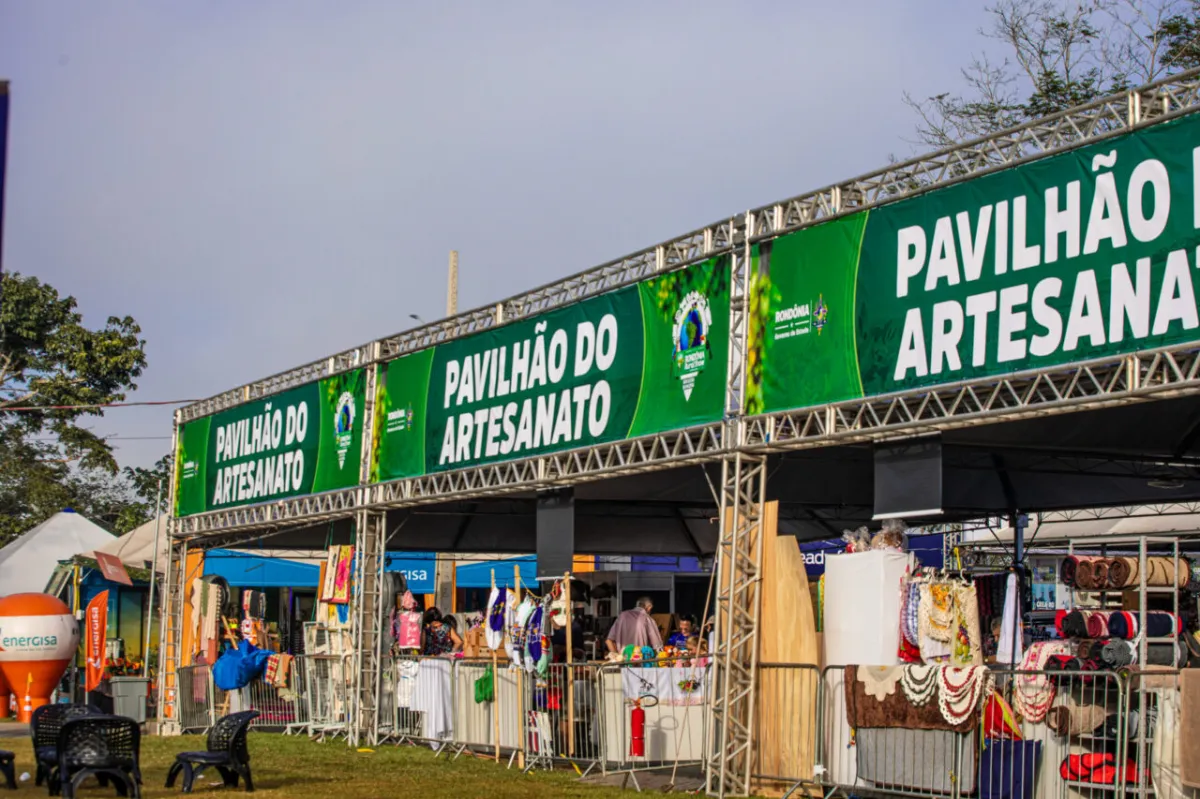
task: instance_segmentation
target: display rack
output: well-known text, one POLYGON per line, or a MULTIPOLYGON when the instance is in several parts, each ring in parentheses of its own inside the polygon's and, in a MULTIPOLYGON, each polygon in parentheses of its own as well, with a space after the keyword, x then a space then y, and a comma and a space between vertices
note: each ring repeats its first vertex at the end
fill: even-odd
POLYGON ((1136 591, 1139 628, 1137 639, 1137 663, 1130 669, 1122 704, 1119 710, 1118 740, 1127 742, 1125 752, 1128 753, 1130 712, 1136 708, 1138 722, 1136 731, 1134 759, 1138 781, 1133 787, 1126 784, 1124 769, 1119 767, 1116 782, 1112 785, 1072 782, 1066 783, 1074 790, 1097 795, 1109 793, 1146 799, 1156 792, 1147 776, 1151 753, 1152 732, 1148 717, 1153 708, 1151 695, 1145 690, 1142 678, 1150 675, 1155 669, 1148 664, 1149 646, 1158 643, 1179 644, 1180 636, 1152 637, 1146 635, 1149 599, 1154 594, 1172 595, 1171 612, 1175 620, 1179 620, 1179 586, 1152 586, 1147 584, 1149 557, 1170 557, 1172 561, 1172 579, 1176 580, 1179 572, 1180 550, 1178 537, 1135 536, 1085 538, 1070 540, 1068 548, 1069 555, 1098 553, 1102 557, 1133 557, 1135 552, 1139 562, 1139 579, 1137 585, 1081 592, 1074 584, 1070 586, 1070 610, 1123 610, 1123 597, 1136 591), (1088 604, 1081 601, 1080 593, 1098 596, 1098 604, 1088 604))

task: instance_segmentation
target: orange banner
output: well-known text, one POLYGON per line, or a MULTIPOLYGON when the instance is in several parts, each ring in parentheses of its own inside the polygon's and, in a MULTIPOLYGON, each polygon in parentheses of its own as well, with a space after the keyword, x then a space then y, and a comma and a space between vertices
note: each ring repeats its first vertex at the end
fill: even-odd
POLYGON ((104 673, 105 664, 108 603, 109 592, 104 590, 89 602, 86 611, 85 638, 86 692, 97 690, 104 673))

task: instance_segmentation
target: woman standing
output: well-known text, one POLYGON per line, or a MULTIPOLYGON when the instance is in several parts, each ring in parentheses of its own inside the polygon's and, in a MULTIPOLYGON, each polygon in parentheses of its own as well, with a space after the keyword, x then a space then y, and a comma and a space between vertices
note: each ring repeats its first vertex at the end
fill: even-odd
POLYGON ((461 651, 463 643, 457 632, 445 623, 440 611, 435 607, 425 612, 423 620, 422 654, 429 656, 439 656, 452 654, 461 651))

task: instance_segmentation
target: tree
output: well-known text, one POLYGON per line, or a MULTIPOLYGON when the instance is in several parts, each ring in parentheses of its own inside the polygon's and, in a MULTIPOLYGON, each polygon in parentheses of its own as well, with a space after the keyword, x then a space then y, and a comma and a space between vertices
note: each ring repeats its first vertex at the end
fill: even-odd
POLYGON ((961 73, 967 89, 961 94, 946 92, 920 101, 906 94, 905 101, 918 113, 917 144, 940 149, 974 139, 1108 95, 1200 66, 1200 0, 1085 0, 1076 4, 1049 0, 1002 0, 988 10, 991 24, 979 32, 987 39, 999 43, 1006 56, 998 62, 985 54, 977 57, 961 73))
POLYGON ((84 424, 88 417, 101 416, 104 405, 124 400, 147 364, 140 328, 131 317, 110 317, 102 328, 86 328, 74 297, 61 297, 55 289, 32 277, 7 272, 0 277, 0 544, 67 506, 111 524, 128 515, 121 503, 130 501, 130 484, 120 475, 109 443, 84 424))

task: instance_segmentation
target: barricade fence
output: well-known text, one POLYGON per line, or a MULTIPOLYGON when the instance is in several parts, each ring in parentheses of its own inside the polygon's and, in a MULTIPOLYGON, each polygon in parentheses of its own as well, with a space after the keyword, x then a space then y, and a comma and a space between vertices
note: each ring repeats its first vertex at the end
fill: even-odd
MULTIPOLYGON (((1178 672, 1044 671, 988 669, 986 680, 968 686, 965 672, 844 667, 765 663, 759 666, 752 773, 758 782, 829 796, 893 796, 911 799, 960 799, 1005 796, 1014 799, 1072 799, 1080 794, 1152 795, 1153 768, 1166 768, 1178 728, 1178 672), (1157 723, 1168 712, 1170 725, 1157 723)), ((705 762, 711 733, 711 667, 687 661, 671 664, 619 663, 557 664, 533 672, 499 661, 406 656, 384 661, 380 741, 429 745, 439 754, 491 756, 526 769, 569 763, 580 772, 634 773, 642 770, 696 768, 705 762)), ((208 665, 179 669, 180 721, 185 732, 205 732, 224 712, 259 709, 258 728, 304 733, 317 740, 344 738, 353 722, 352 679, 356 661, 352 655, 311 655, 294 658, 287 688, 258 682, 237 691, 217 690, 208 665)))

